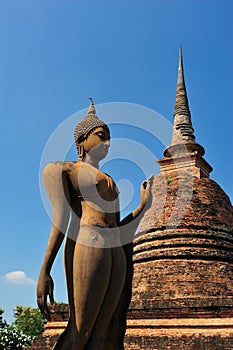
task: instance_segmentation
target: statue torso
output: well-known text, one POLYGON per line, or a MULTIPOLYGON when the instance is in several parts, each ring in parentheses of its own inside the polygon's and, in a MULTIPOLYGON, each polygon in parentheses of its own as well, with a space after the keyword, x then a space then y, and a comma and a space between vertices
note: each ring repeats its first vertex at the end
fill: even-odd
POLYGON ((105 227, 113 227, 117 226, 116 219, 116 214, 119 210, 118 189, 112 178, 98 169, 87 163, 81 162, 56 162, 52 167, 60 166, 63 173, 67 181, 69 191, 69 195, 72 209, 75 214, 79 216, 80 210, 80 204, 81 206, 81 223, 92 225, 99 225, 105 227))

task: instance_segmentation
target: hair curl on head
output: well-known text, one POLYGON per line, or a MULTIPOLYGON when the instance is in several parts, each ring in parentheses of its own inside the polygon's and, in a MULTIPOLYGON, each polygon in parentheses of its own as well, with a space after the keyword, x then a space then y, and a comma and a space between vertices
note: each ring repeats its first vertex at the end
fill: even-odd
POLYGON ((84 157, 83 150, 81 150, 80 144, 86 139, 87 139, 90 134, 96 129, 100 127, 101 127, 109 131, 109 129, 107 125, 101 120, 96 116, 95 111, 93 100, 90 98, 91 101, 88 113, 75 128, 74 133, 74 137, 76 145, 79 155, 79 159, 81 159, 84 157))

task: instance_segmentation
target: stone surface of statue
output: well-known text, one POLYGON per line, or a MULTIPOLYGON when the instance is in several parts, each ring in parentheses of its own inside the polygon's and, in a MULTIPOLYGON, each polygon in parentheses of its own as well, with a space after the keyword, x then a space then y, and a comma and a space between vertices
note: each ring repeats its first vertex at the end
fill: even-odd
POLYGON ((141 184, 140 205, 124 219, 120 222, 118 191, 117 187, 111 177, 99 170, 99 161, 107 155, 110 142, 110 132, 108 126, 96 116, 92 98, 88 114, 75 128, 75 137, 79 158, 77 162, 56 162, 48 164, 43 171, 43 180, 52 206, 53 218, 51 231, 40 273, 37 288, 37 302, 42 313, 49 319, 49 309, 47 305, 47 296, 53 304, 53 281, 50 273, 52 265, 66 233, 67 235, 64 253, 64 258, 70 314, 68 325, 54 346, 54 350, 124 350, 124 337, 126 326, 126 315, 131 296, 133 268, 132 263, 132 239, 150 197, 150 183, 147 179, 141 184))

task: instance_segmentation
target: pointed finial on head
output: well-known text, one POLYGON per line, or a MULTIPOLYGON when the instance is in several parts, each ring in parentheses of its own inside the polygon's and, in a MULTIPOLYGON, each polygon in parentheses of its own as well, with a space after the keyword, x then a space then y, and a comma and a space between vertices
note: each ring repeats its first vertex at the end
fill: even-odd
POLYGON ((88 112, 88 113, 76 126, 74 132, 74 137, 77 147, 78 147, 81 142, 86 139, 91 131, 97 128, 101 127, 105 129, 110 133, 108 126, 106 125, 104 121, 100 120, 96 114, 93 98, 89 97, 90 102, 90 106, 88 112))
POLYGON ((95 116, 96 113, 94 105, 94 102, 92 97, 87 98, 90 100, 90 104, 88 112, 88 114, 94 114, 95 116))

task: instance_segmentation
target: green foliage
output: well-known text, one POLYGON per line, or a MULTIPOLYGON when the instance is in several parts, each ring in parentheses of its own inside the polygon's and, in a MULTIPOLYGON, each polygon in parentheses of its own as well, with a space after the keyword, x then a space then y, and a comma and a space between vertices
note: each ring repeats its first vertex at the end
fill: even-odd
POLYGON ((7 324, 5 320, 3 320, 3 317, 4 311, 1 307, 0 310, 0 330, 6 326, 7 324))
POLYGON ((0 308, 0 350, 21 350, 23 346, 30 346, 33 338, 43 332, 44 328, 44 325, 46 321, 38 308, 25 307, 18 305, 14 310, 14 321, 12 325, 8 325, 4 319, 3 321, 3 316, 4 310, 0 308))
POLYGON ((6 326, 0 329, 0 350, 11 350, 22 349, 22 345, 23 346, 31 345, 32 337, 24 334, 24 333, 18 330, 14 327, 9 325, 6 325, 6 326))
POLYGON ((14 310, 14 319, 13 326, 18 330, 22 332, 26 335, 32 337, 34 337, 42 333, 44 329, 44 325, 46 322, 45 318, 42 315, 39 309, 37 308, 33 308, 29 306, 28 307, 24 307, 21 305, 17 305, 15 309, 14 310))
POLYGON ((223 230, 231 232, 232 230, 233 229, 229 226, 225 224, 223 224, 222 227, 223 230))
POLYGON ((167 184, 168 184, 172 183, 173 179, 172 176, 168 176, 167 179, 167 184))

